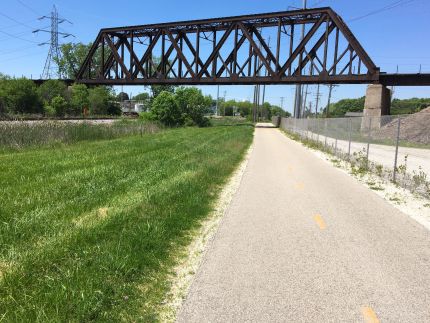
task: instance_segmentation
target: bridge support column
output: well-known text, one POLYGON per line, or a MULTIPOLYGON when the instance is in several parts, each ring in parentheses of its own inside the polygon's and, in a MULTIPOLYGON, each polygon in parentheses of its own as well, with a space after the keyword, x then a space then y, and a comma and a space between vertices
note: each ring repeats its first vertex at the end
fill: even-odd
POLYGON ((368 129, 370 124, 371 129, 379 129, 381 125, 381 116, 390 114, 391 98, 391 92, 386 86, 379 84, 373 84, 368 86, 366 93, 365 104, 363 114, 362 129, 368 129), (372 119, 371 121, 368 119, 372 119))

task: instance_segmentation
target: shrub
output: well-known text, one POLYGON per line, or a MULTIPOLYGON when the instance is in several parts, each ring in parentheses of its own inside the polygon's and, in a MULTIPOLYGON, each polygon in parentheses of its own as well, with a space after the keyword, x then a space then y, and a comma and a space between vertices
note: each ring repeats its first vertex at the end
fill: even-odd
POLYGON ((0 100, 2 104, 4 112, 15 113, 43 113, 42 101, 41 100, 36 86, 33 81, 23 78, 18 79, 2 80, 0 83, 0 100))
POLYGON ((44 108, 44 114, 45 116, 52 117, 56 115, 56 111, 55 110, 51 105, 45 104, 43 110, 44 108))
POLYGON ((107 110, 107 114, 111 116, 118 116, 122 114, 121 106, 117 102, 111 101, 109 101, 108 104, 107 110))
POLYGON ((209 108, 212 102, 212 98, 208 96, 205 97, 199 89, 195 88, 187 88, 181 87, 176 90, 176 94, 175 98, 180 109, 186 121, 186 125, 190 125, 207 126, 209 122, 204 116, 209 110, 209 108))
POLYGON ((86 86, 82 84, 74 84, 71 88, 71 95, 70 100, 71 110, 70 112, 74 114, 81 114, 84 108, 88 108, 89 104, 89 94, 88 90, 86 86))
POLYGON ((41 99, 51 104, 52 99, 58 96, 60 96, 64 98, 66 98, 67 87, 65 83, 61 81, 57 80, 49 80, 45 82, 38 88, 38 89, 41 99))
POLYGON ((68 105, 66 100, 62 97, 61 96, 57 96, 53 98, 51 102, 51 106, 57 116, 64 116, 67 110, 68 105))
POLYGON ((163 91, 155 98, 152 104, 151 112, 155 117, 159 121, 163 124, 167 126, 178 126, 183 125, 184 121, 183 117, 182 112, 175 98, 175 95, 169 92, 163 91))
POLYGON ((111 94, 107 87, 99 86, 101 87, 96 87, 92 89, 90 89, 89 94, 89 100, 90 106, 89 104, 91 114, 100 115, 107 115, 108 113, 109 101, 111 98, 111 94))
POLYGON ((139 119, 143 121, 156 121, 156 116, 151 112, 141 112, 139 115, 139 119))

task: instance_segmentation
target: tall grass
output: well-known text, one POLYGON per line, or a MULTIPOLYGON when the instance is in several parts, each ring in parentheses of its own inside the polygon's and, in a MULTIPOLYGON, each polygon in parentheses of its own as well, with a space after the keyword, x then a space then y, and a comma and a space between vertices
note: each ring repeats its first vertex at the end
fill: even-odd
POLYGON ((10 149, 14 150, 21 149, 28 147, 34 147, 51 146, 60 143, 70 144, 86 140, 91 140, 112 139, 130 135, 134 135, 146 133, 152 133, 158 131, 158 126, 152 123, 146 123, 135 121, 127 121, 117 121, 110 123, 96 123, 92 121, 84 122, 52 121, 22 121, 0 122, 0 149, 10 149))
POLYGON ((179 251, 190 242, 190 234, 209 213, 221 187, 241 159, 252 140, 253 127, 225 127, 173 129, 154 134, 60 146, 55 149, 49 148, 25 150, 18 153, 0 154, 0 322, 41 322, 136 321, 149 322, 158 320, 158 308, 169 288, 166 278, 172 270, 179 251))

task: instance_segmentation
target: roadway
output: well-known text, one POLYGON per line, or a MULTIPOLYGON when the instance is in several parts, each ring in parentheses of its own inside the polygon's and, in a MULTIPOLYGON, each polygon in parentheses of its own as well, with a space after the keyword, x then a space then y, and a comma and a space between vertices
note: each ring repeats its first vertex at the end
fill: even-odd
POLYGON ((240 185, 224 217, 216 235, 207 250, 178 318, 178 322, 422 322, 430 322, 430 232, 351 177, 322 160, 298 143, 287 138, 276 129, 256 128, 254 147, 240 185))

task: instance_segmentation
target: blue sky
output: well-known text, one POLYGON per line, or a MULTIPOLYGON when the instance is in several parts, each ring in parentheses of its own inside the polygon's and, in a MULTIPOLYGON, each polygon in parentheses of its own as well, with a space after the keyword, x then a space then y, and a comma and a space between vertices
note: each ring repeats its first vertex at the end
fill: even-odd
MULTIPOLYGON (((42 15, 49 15, 54 3, 62 16, 72 21, 73 25, 66 23, 62 25, 63 30, 74 34, 77 40, 86 43, 94 40, 100 28, 106 27, 152 23, 278 11, 301 6, 303 0, 216 0, 171 0, 147 1, 137 0, 129 1, 107 0, 102 1, 76 0, 9 0, 3 2, 0 11, 0 72, 16 76, 39 77, 42 71, 48 48, 37 44, 48 40, 49 34, 33 34, 31 30, 45 27, 50 23, 36 19, 42 15)), ((430 0, 403 0, 404 5, 356 20, 354 18, 361 17, 399 1, 391 0, 308 0, 308 6, 330 6, 342 16, 376 64, 384 72, 395 72, 398 64, 400 72, 417 73, 421 64, 422 71, 430 73, 430 0)), ((266 100, 274 104, 280 104, 281 97, 285 97, 284 108, 291 111, 294 92, 294 86, 268 86, 266 90, 266 100)), ((253 88, 249 86, 223 86, 220 91, 221 97, 225 94, 227 99, 252 99, 253 88)), ((337 87, 333 96, 334 101, 348 97, 359 97, 365 95, 365 86, 355 85, 337 87)), ((430 97, 430 87, 397 87, 394 96, 398 98, 419 97, 430 97)), ((201 87, 205 93, 216 96, 216 87, 201 87)), ((127 87, 125 91, 136 94, 144 90, 142 87, 127 87)), ((316 91, 316 86, 310 86, 308 96, 314 98, 316 91)), ((327 88, 322 86, 322 101, 327 102, 327 88)))

